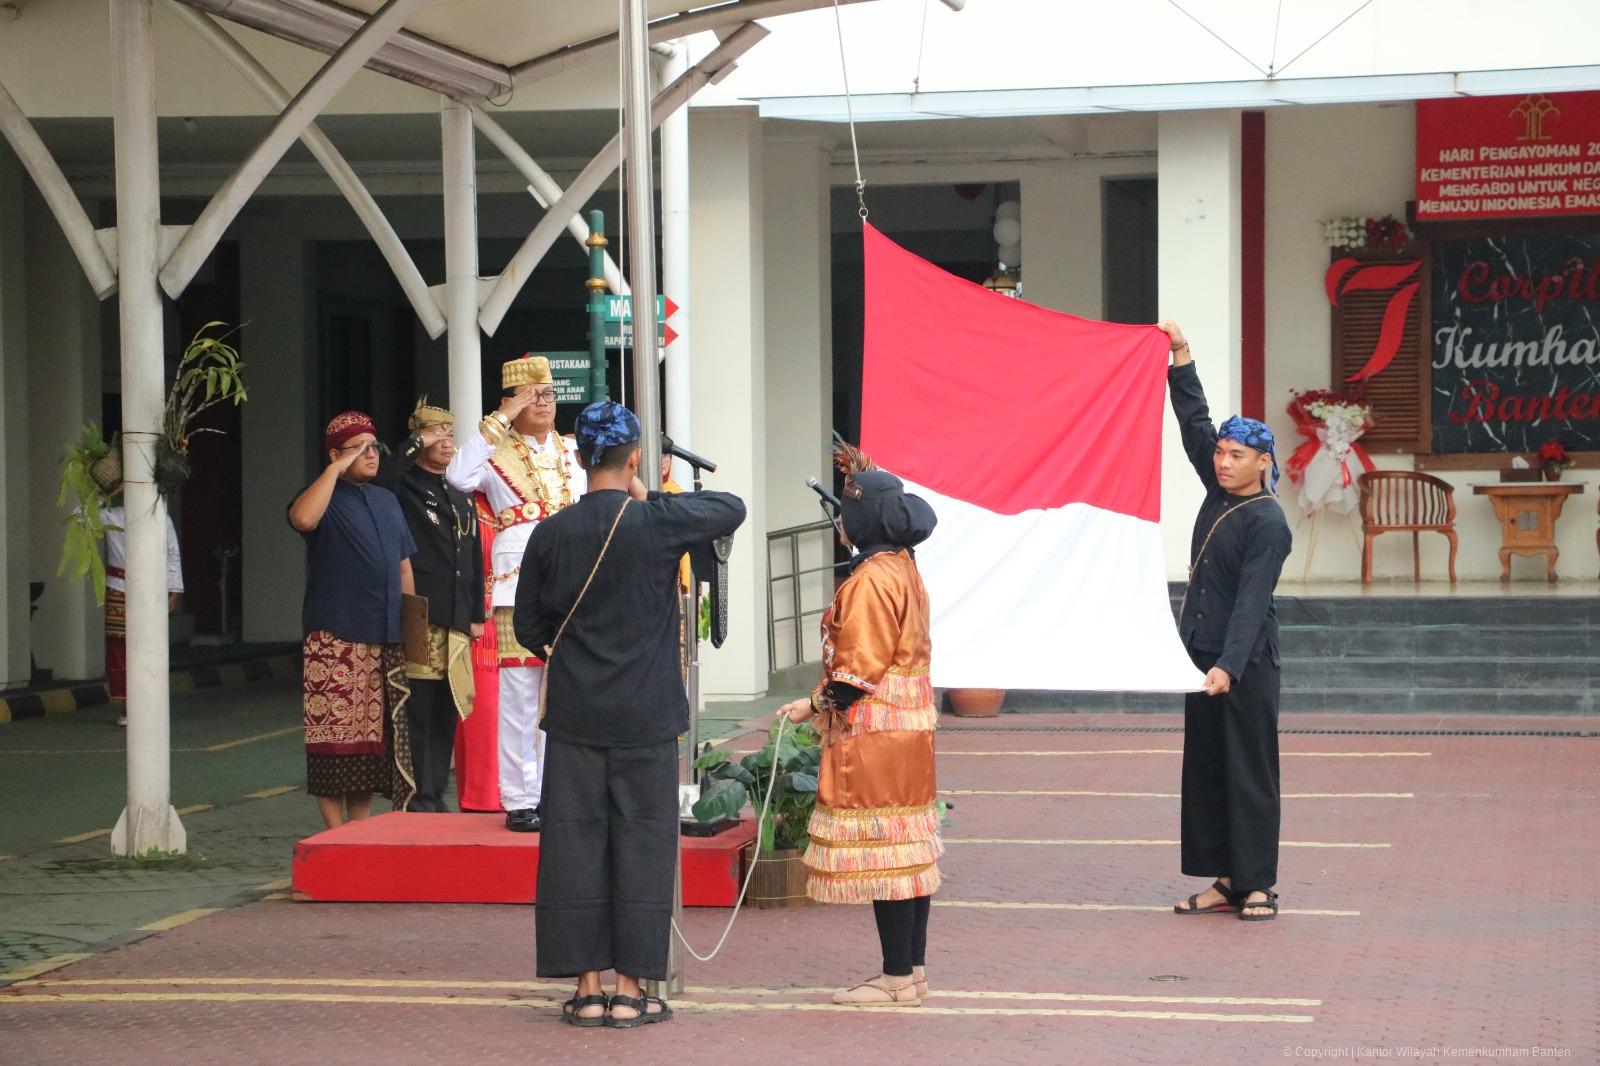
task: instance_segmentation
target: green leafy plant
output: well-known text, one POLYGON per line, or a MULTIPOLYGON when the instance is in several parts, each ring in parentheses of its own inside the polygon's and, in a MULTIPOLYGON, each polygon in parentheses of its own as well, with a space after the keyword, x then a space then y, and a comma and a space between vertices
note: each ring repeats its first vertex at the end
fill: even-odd
POLYGON ((161 434, 156 443, 155 470, 154 478, 159 491, 170 502, 189 474, 188 448, 192 437, 204 433, 223 433, 220 429, 210 427, 192 428, 193 422, 201 413, 221 403, 242 404, 249 396, 241 378, 245 366, 237 350, 225 342, 232 330, 218 336, 206 336, 207 332, 226 324, 214 321, 207 323, 198 330, 180 358, 175 376, 165 404, 161 434))
POLYGON ((816 800, 821 754, 818 735, 809 723, 786 727, 779 738, 780 722, 774 722, 764 747, 735 762, 729 750, 716 749, 697 758, 695 768, 708 771, 714 783, 692 807, 695 818, 703 822, 738 817, 747 805, 758 810, 775 775, 771 807, 759 826, 759 849, 767 851, 804 848, 809 840, 807 828, 816 800))
POLYGON ((76 579, 91 578, 97 602, 103 604, 105 595, 105 564, 101 552, 101 544, 108 529, 118 528, 105 525, 102 515, 103 493, 91 474, 91 468, 113 455, 113 447, 105 440, 98 424, 90 422, 85 425, 78 441, 67 449, 62 458, 63 474, 57 505, 71 507, 65 519, 66 531, 62 556, 56 572, 58 576, 69 572, 76 579))

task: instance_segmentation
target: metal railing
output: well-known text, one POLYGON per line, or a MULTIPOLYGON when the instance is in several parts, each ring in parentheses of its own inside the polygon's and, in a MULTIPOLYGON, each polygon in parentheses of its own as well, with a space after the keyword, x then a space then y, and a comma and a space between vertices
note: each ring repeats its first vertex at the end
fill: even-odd
POLYGON ((767 632, 770 670, 806 663, 804 619, 822 615, 831 599, 834 583, 831 579, 815 582, 818 588, 825 591, 818 606, 807 609, 804 600, 804 578, 817 574, 832 575, 836 569, 833 547, 835 531, 830 521, 823 520, 771 531, 767 535, 769 575, 767 632), (823 541, 821 555, 827 561, 823 564, 801 569, 801 539, 808 537, 819 537, 823 541), (778 625, 785 622, 792 623, 793 662, 780 667, 778 660, 778 625), (789 583, 789 614, 777 615, 778 585, 784 582, 789 583), (787 572, 776 572, 775 555, 788 563, 787 572), (774 553, 774 546, 782 544, 781 551, 774 553))

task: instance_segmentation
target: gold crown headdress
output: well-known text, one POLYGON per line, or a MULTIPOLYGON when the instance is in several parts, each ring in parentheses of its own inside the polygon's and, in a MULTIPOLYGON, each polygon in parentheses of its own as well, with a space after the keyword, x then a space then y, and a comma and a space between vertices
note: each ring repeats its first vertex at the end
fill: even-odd
POLYGON ((548 357, 528 353, 518 358, 506 361, 502 368, 502 388, 515 388, 530 384, 554 384, 548 357))
POLYGON ((408 430, 415 432, 434 426, 442 425, 453 426, 454 418, 453 413, 447 409, 428 404, 428 397, 425 393, 419 399, 408 420, 408 430))

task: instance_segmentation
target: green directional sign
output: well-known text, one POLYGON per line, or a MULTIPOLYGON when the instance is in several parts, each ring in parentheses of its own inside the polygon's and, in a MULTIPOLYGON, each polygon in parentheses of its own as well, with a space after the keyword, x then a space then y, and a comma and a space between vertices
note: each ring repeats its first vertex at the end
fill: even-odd
POLYGON ((588 351, 547 352, 558 403, 588 403, 591 399, 591 357, 588 351))
MULTIPOLYGON (((603 313, 607 323, 632 321, 631 296, 607 294, 597 298, 597 302, 603 304, 603 313)), ((656 298, 657 314, 658 321, 668 316, 665 297, 659 293, 656 298)))

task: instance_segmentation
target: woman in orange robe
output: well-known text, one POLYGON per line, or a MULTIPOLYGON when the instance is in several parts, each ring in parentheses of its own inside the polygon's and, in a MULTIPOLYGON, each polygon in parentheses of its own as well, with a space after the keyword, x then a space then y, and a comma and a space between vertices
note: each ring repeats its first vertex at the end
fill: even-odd
MULTIPOLYGON (((824 744, 815 809, 809 824, 810 844, 805 854, 810 898, 827 903, 872 902, 883 955, 882 973, 834 996, 835 1004, 916 1007, 928 993, 924 963, 930 898, 942 879, 936 863, 942 852, 936 796, 934 732, 938 718, 930 682, 929 604, 911 549, 930 535, 936 521, 931 507, 888 472, 868 469, 848 476, 841 499, 841 535, 856 550, 848 579, 841 584, 822 621, 824 678, 810 697, 787 705, 780 711, 794 723, 815 716, 824 744)), ((852 450, 857 462, 871 462, 852 450)))

